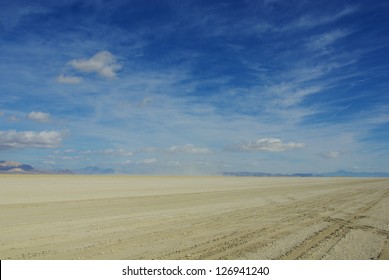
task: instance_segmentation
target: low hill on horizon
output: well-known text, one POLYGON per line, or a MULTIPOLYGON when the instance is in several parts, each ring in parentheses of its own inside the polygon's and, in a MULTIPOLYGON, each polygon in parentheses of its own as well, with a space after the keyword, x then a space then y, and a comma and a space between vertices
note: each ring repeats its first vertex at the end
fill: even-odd
MULTIPOLYGON (((88 166, 84 168, 71 170, 67 169, 39 170, 28 164, 12 161, 8 161, 0 160, 0 173, 11 174, 83 174, 88 175, 111 174, 115 174, 115 170, 111 168, 101 168, 97 166, 88 166)), ((389 178, 389 172, 356 172, 343 170, 339 170, 334 172, 320 173, 299 173, 287 174, 279 173, 257 172, 249 172, 245 171, 239 172, 224 172, 220 175, 227 176, 237 176, 264 177, 379 177, 383 178, 385 177, 389 178)))
POLYGON ((26 164, 18 162, 12 161, 8 161, 0 160, 0 173, 11 174, 83 174, 87 175, 100 174, 113 174, 115 173, 114 169, 108 168, 102 168, 95 166, 88 166, 84 168, 72 170, 66 169, 41 170, 36 170, 33 166, 26 164))
POLYGON ((0 173, 39 173, 39 171, 35 169, 30 165, 17 162, 14 162, 1 160, 0 163, 0 173))
POLYGON ((298 173, 288 174, 276 173, 254 172, 223 172, 223 176, 241 176, 264 177, 378 177, 389 178, 389 172, 356 172, 341 170, 333 172, 321 173, 298 173))

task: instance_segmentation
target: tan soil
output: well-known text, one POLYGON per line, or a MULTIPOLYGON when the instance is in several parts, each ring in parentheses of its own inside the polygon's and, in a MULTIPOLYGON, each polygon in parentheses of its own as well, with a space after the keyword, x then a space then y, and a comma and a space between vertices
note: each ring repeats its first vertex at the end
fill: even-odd
POLYGON ((331 178, 313 178, 215 177, 97 176, 53 175, 0 175, 0 259, 389 259, 389 179, 331 178))

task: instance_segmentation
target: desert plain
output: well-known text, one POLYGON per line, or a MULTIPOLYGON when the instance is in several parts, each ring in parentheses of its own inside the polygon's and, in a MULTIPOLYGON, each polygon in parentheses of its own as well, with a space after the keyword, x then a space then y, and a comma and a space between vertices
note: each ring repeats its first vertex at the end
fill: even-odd
POLYGON ((313 259, 317 260, 324 259, 389 259, 389 178, 312 178, 278 177, 202 177, 132 176, 32 175, 16 175, 0 174, 0 259, 165 259, 313 259))

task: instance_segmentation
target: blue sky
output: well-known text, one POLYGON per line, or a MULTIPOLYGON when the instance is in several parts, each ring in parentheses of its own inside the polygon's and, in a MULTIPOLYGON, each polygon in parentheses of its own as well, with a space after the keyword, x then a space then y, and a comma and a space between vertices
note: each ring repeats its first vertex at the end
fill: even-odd
POLYGON ((217 174, 224 171, 256 171, 280 173, 307 172, 326 172, 341 169, 356 171, 389 171, 389 3, 385 1, 288 1, 279 0, 233 1, 0 1, 0 148, 0 159, 27 163, 41 169, 74 169, 90 166, 112 168, 118 173, 184 174, 217 174))

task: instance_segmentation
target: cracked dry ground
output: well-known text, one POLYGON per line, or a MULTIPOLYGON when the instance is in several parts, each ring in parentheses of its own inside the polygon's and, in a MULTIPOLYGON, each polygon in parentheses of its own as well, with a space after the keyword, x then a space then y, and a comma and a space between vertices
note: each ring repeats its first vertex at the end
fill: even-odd
POLYGON ((0 175, 0 259, 385 259, 389 259, 389 178, 314 178, 176 177, 96 176, 0 175))

